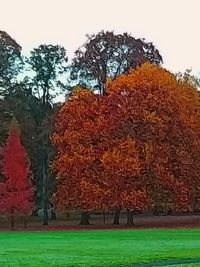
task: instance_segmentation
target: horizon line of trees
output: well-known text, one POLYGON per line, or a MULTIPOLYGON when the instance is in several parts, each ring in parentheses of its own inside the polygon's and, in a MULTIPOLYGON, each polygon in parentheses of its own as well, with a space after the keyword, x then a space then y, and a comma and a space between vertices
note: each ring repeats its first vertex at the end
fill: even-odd
MULTIPOLYGON (((159 66, 162 64, 162 57, 159 52, 151 42, 146 42, 143 38, 137 39, 126 33, 120 34, 114 34, 114 32, 106 32, 102 31, 95 35, 87 35, 87 41, 75 53, 72 63, 69 65, 65 48, 58 45, 49 45, 43 44, 32 50, 29 58, 22 57, 21 52, 22 47, 4 31, 0 31, 0 138, 0 146, 4 143, 8 135, 9 122, 14 115, 19 123, 21 131, 21 138, 22 144, 26 149, 33 175, 32 181, 35 188, 33 199, 36 207, 32 214, 37 214, 39 210, 42 210, 43 216, 43 225, 48 224, 48 209, 53 210, 52 194, 55 188, 55 178, 49 166, 55 155, 56 151, 49 137, 54 129, 54 117, 60 109, 60 103, 53 103, 54 97, 62 92, 66 92, 66 102, 73 94, 73 88, 78 85, 84 88, 91 88, 98 91, 98 96, 107 97, 106 85, 108 82, 115 81, 119 75, 129 72, 131 68, 135 69, 148 61, 159 66), (23 78, 20 82, 17 77, 24 72, 25 73, 23 78), (67 81, 63 81, 64 74, 68 76, 67 81)), ((177 78, 185 81, 193 86, 198 86, 198 79, 190 75, 189 69, 184 74, 178 73, 177 78)), ((0 171, 1 181, 5 179, 0 171)), ((55 218, 55 214, 53 211, 51 217, 55 218)))

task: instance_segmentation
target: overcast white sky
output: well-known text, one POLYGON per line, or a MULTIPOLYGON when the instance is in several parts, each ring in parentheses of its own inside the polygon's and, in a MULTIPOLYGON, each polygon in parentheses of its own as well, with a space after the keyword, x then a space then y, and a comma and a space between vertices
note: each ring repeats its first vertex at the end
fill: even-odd
POLYGON ((200 0, 99 0, 0 0, 0 30, 4 30, 14 38, 23 47, 25 54, 33 47, 43 43, 51 43, 64 45, 67 50, 67 54, 71 57, 76 49, 86 40, 85 34, 90 33, 96 33, 101 30, 114 30, 116 33, 125 32, 131 33, 134 37, 141 37, 153 42, 160 52, 163 57, 165 67, 174 72, 183 71, 187 68, 192 68, 195 74, 200 73, 200 0))

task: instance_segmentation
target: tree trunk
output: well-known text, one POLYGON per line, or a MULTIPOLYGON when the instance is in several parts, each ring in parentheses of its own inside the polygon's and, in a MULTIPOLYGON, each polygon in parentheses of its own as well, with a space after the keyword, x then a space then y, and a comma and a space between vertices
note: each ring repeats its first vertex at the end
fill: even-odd
POLYGON ((27 220, 25 216, 24 221, 24 227, 26 230, 27 226, 27 220))
POLYGON ((47 199, 44 200, 43 213, 43 225, 48 225, 48 210, 47 203, 47 199))
POLYGON ((104 209, 103 214, 103 221, 105 225, 106 222, 106 213, 104 209))
POLYGON ((115 208, 113 223, 115 225, 119 225, 119 221, 120 213, 121 209, 118 207, 115 208))
POLYGON ((56 220, 57 219, 56 216, 55 209, 54 211, 53 205, 54 204, 50 203, 51 211, 51 220, 56 220))
POLYGON ((130 226, 134 226, 134 219, 133 221, 134 211, 133 210, 127 209, 127 225, 130 226))
POLYGON ((83 211, 81 214, 81 219, 79 225, 89 225, 90 223, 89 219, 90 221, 90 215, 87 211, 83 211))
POLYGON ((153 215, 159 215, 159 206, 158 205, 154 205, 153 211, 153 215))
POLYGON ((12 209, 11 212, 11 230, 14 230, 15 223, 14 220, 14 209, 12 209))
POLYGON ((105 95, 105 83, 103 81, 99 81, 99 93, 101 96, 105 95))
POLYGON ((38 215, 37 210, 33 210, 31 216, 37 216, 38 218, 38 215))
POLYGON ((57 218, 56 219, 56 214, 52 209, 51 214, 51 218, 52 220, 56 220, 57 218))
POLYGON ((49 220, 48 215, 48 178, 46 170, 46 165, 44 161, 43 163, 43 225, 48 225, 48 218, 49 220))

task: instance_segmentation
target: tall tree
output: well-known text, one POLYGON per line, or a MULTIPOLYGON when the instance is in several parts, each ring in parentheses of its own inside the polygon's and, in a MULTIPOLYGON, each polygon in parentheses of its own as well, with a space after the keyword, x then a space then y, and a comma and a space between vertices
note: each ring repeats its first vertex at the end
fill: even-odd
POLYGON ((67 59, 65 48, 61 46, 57 45, 47 45, 45 44, 33 49, 30 56, 27 60, 27 62, 30 66, 30 68, 35 74, 32 80, 31 84, 34 90, 37 95, 37 97, 41 99, 43 104, 50 103, 53 98, 59 93, 59 85, 61 84, 60 77, 66 69, 67 65, 66 65, 68 58, 67 59))
MULTIPOLYGON (((57 175, 57 189, 54 196, 54 201, 57 208, 64 209, 71 207, 80 207, 86 211, 94 209, 112 209, 116 207, 127 208, 132 217, 135 208, 146 208, 148 203, 155 205, 158 195, 167 200, 167 205, 174 210, 183 210, 190 207, 196 193, 196 189, 200 182, 199 178, 200 168, 199 158, 200 148, 200 117, 200 100, 196 88, 188 84, 181 83, 171 74, 158 66, 147 63, 138 68, 130 70, 125 74, 119 76, 113 81, 108 82, 106 86, 107 95, 103 96, 96 95, 89 90, 83 89, 75 91, 71 98, 63 104, 56 116, 55 123, 55 131, 52 137, 52 141, 56 145, 57 153, 53 164, 53 168, 57 175)), ((129 218, 128 223, 133 223, 133 218, 129 218)))
POLYGON ((34 199, 35 203, 35 208, 37 208, 41 198, 39 184, 40 178, 39 180, 40 171, 39 173, 38 162, 39 162, 38 155, 39 145, 37 141, 39 131, 37 126, 40 120, 41 107, 41 103, 39 99, 32 94, 31 90, 28 89, 25 84, 21 83, 22 84, 17 84, 10 89, 11 93, 6 95, 2 101, 1 115, 1 122, 0 131, 1 143, 6 139, 8 131, 10 121, 14 114, 20 126, 21 137, 21 141, 27 152, 31 162, 31 166, 33 173, 33 183, 36 187, 34 199))
POLYGON ((37 98, 39 100, 40 104, 37 114, 36 126, 37 128, 37 142, 38 144, 36 156, 38 173, 37 174, 37 181, 38 197, 40 201, 39 205, 43 210, 44 215, 43 220, 44 225, 48 224, 48 209, 50 206, 50 200, 49 202, 51 184, 50 179, 51 175, 49 171, 49 160, 53 152, 49 138, 49 133, 51 129, 50 125, 52 115, 54 110, 54 106, 52 100, 56 95, 60 93, 61 85, 60 77, 66 69, 67 60, 65 48, 57 45, 41 45, 37 48, 33 49, 30 56, 27 61, 31 69, 35 74, 31 80, 31 82, 29 78, 29 84, 32 89, 34 94, 37 98))
POLYGON ((191 204, 194 200, 196 193, 196 188, 199 183, 199 178, 200 167, 198 159, 200 150, 199 142, 200 124, 199 115, 200 109, 200 102, 198 90, 193 84, 178 81, 175 76, 165 70, 149 64, 144 64, 140 69, 130 71, 125 75, 119 77, 108 85, 107 92, 111 94, 120 96, 119 109, 120 107, 119 117, 116 116, 118 126, 116 129, 118 135, 126 133, 130 134, 137 139, 141 147, 141 156, 146 154, 147 159, 143 159, 144 163, 142 171, 147 178, 152 177, 151 185, 146 188, 151 191, 152 196, 156 196, 160 195, 160 199, 168 199, 168 205, 172 201, 173 209, 179 209, 182 204, 188 206, 191 210, 191 204), (127 123, 124 122, 124 116, 119 119, 127 109, 126 118, 127 123), (156 176, 159 180, 159 183, 154 183, 156 176))
MULTIPOLYGON (((61 109, 56 118, 55 132, 52 137, 53 143, 57 145, 57 156, 54 162, 53 167, 57 174, 58 187, 54 197, 54 202, 57 208, 64 209, 74 207, 82 208, 85 213, 91 210, 98 209, 112 209, 136 206, 141 208, 145 206, 147 202, 147 197, 143 189, 142 177, 138 183, 138 178, 140 171, 140 165, 137 148, 134 141, 127 137, 120 138, 113 132, 114 126, 112 118, 117 110, 117 105, 107 96, 101 97, 86 89, 79 90, 72 96, 61 109)), ((89 221, 85 220, 81 222, 87 223, 89 221)))
MULTIPOLYGON (((31 162, 31 166, 33 174, 33 183, 36 188, 34 196, 35 207, 33 211, 36 215, 38 210, 43 208, 43 186, 41 156, 43 155, 41 151, 42 145, 47 152, 49 160, 53 151, 52 151, 48 136, 51 129, 50 125, 51 123, 51 119, 50 114, 54 112, 54 106, 49 105, 48 117, 44 121, 41 126, 41 118, 43 118, 43 108, 42 101, 33 95, 31 88, 23 83, 20 84, 16 84, 16 85, 12 87, 12 93, 5 96, 2 102, 2 113, 0 113, 2 123, 4 123, 0 125, 0 131, 1 143, 5 140, 9 126, 9 122, 14 114, 19 123, 21 131, 21 141, 27 152, 31 162)), ((49 191, 52 191, 53 184, 50 178, 49 185, 49 191)), ((51 177, 51 173, 47 175, 51 177)))
POLYGON ((71 78, 76 80, 78 84, 88 87, 98 89, 100 94, 104 94, 106 81, 109 77, 113 79, 118 75, 125 72, 131 67, 135 68, 135 67, 140 65, 146 61, 153 63, 159 64, 162 62, 162 58, 158 51, 153 44, 145 41, 145 39, 137 39, 133 37, 127 33, 119 34, 115 34, 112 32, 106 32, 102 31, 95 35, 87 35, 87 40, 84 45, 77 50, 73 59, 71 67, 71 78))
POLYGON ((3 157, 2 170, 5 180, 0 183, 0 209, 1 213, 8 213, 11 217, 11 228, 14 229, 14 217, 17 215, 25 215, 29 214, 32 208, 32 203, 33 189, 30 182, 30 172, 29 165, 27 159, 26 153, 20 141, 19 129, 14 119, 11 124, 11 128, 5 146, 3 147, 3 151, 2 155, 3 157))

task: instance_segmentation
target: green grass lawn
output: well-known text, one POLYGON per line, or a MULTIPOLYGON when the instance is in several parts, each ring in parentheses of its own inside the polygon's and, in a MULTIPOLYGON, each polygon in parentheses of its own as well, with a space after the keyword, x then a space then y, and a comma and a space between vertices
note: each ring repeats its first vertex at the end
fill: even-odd
POLYGON ((186 264, 172 265, 167 265, 164 267, 199 267, 200 266, 199 262, 198 264, 186 264))
MULTIPOLYGON (((68 267, 91 266, 95 267, 118 266, 132 266, 129 264, 146 262, 165 259, 190 258, 200 258, 200 229, 150 229, 146 230, 102 230, 62 231, 40 232, 0 232, 0 266, 35 267, 68 267)), ((198 265, 181 265, 184 266, 200 266, 200 262, 198 265)))

